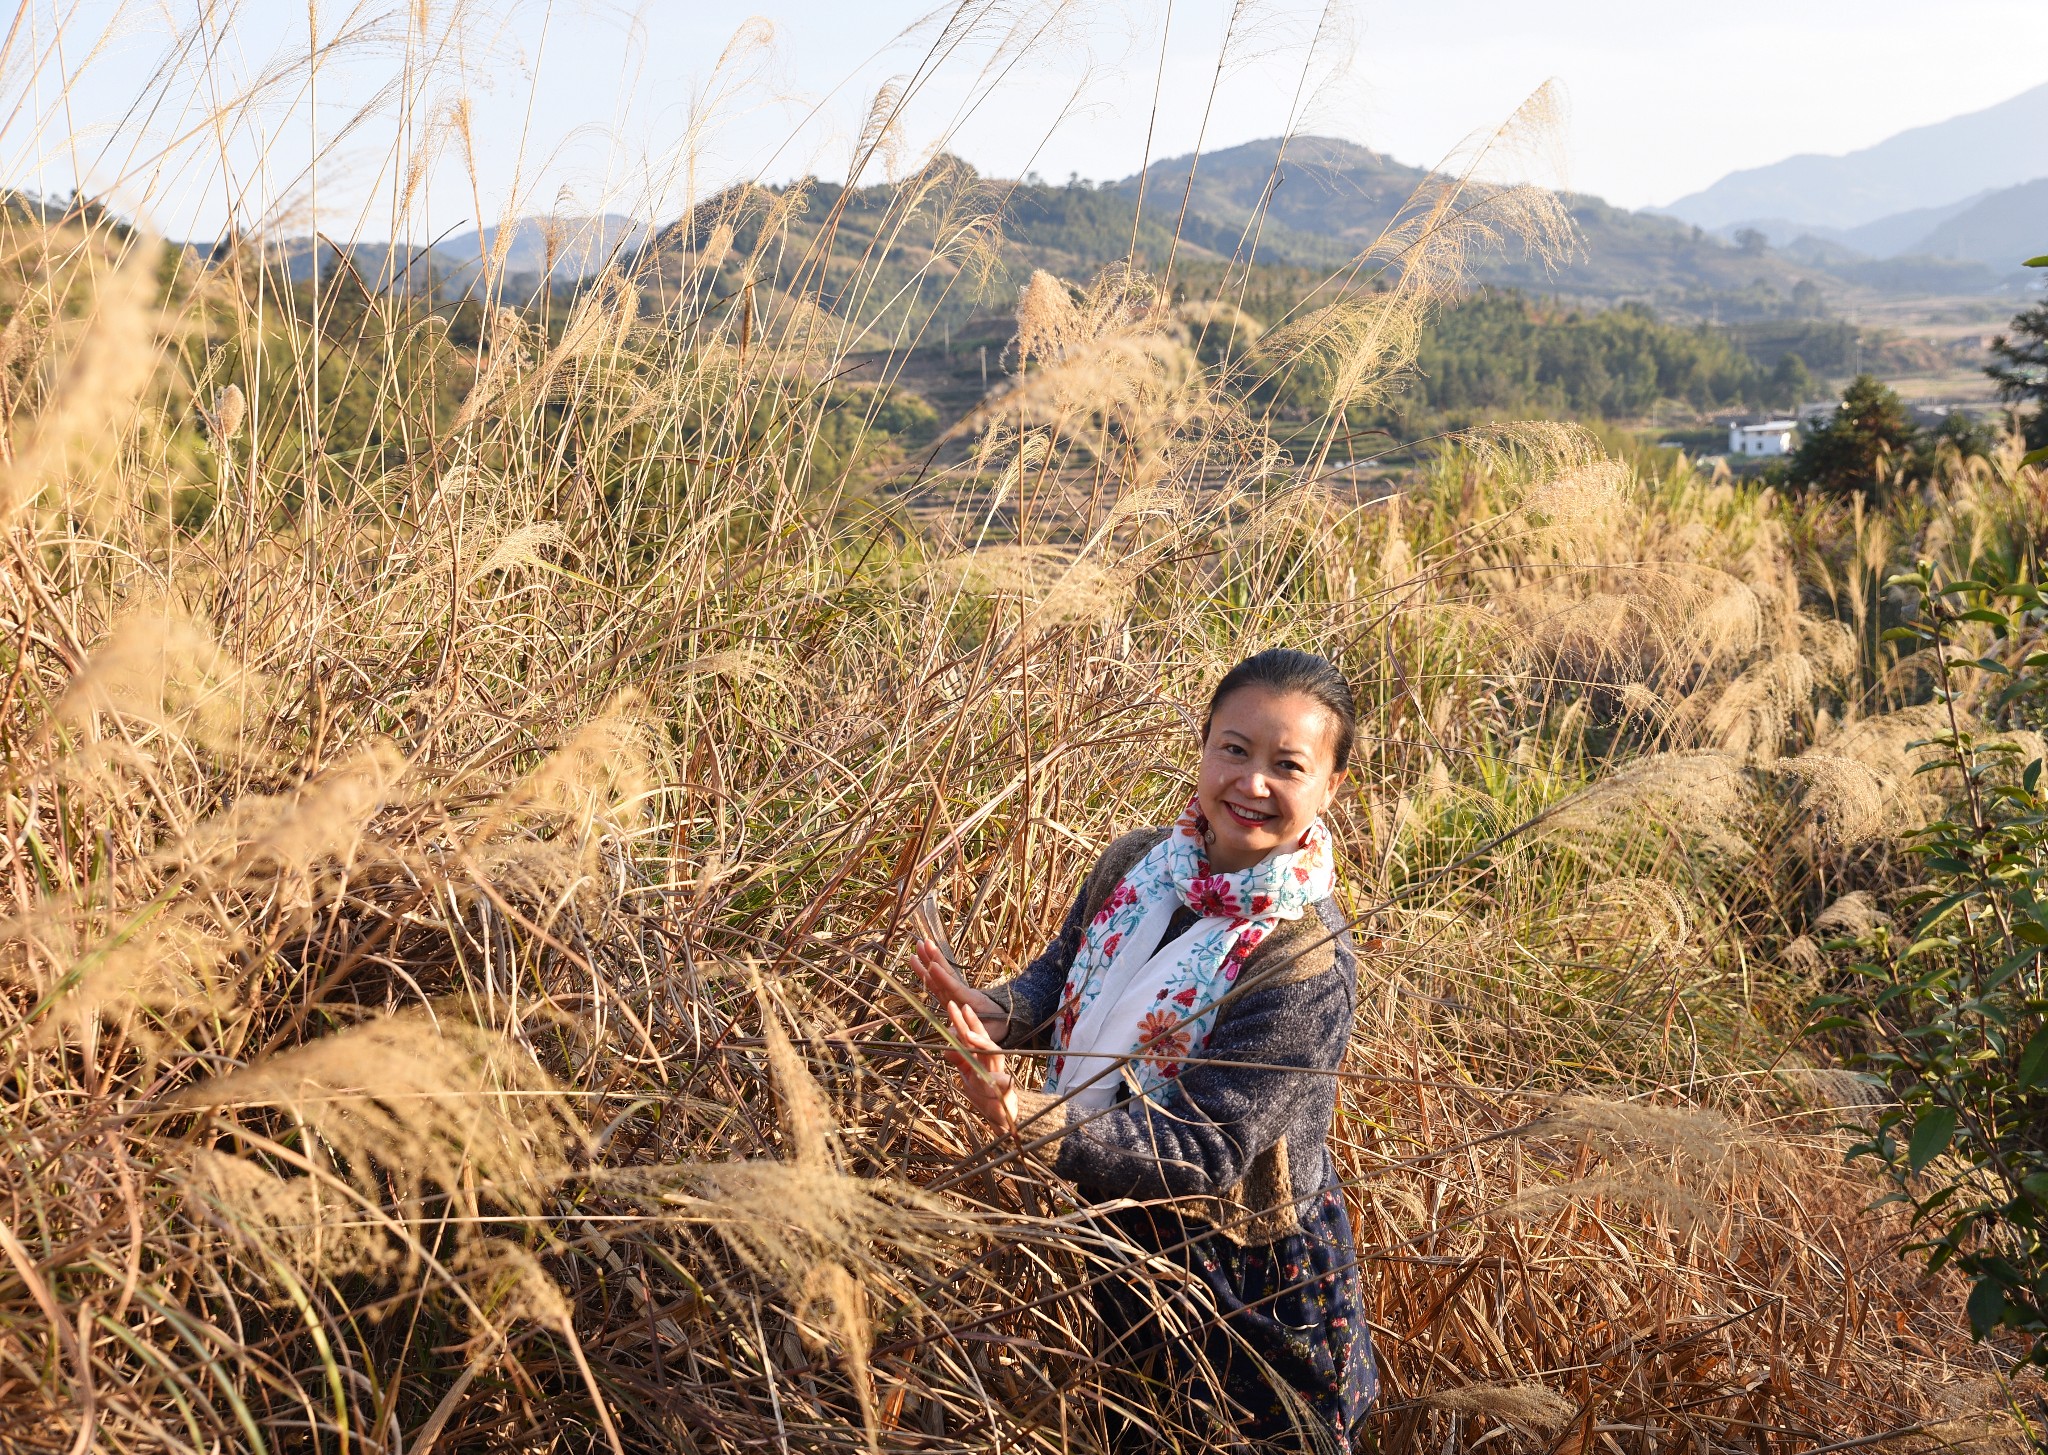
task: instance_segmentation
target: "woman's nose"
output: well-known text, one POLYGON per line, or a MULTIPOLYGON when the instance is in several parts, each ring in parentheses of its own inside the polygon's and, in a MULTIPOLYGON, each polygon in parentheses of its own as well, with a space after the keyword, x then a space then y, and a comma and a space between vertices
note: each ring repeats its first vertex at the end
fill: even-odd
POLYGON ((1260 797, 1268 796, 1269 790, 1268 784, 1262 772, 1254 769, 1245 780, 1246 790, 1250 795, 1260 797))

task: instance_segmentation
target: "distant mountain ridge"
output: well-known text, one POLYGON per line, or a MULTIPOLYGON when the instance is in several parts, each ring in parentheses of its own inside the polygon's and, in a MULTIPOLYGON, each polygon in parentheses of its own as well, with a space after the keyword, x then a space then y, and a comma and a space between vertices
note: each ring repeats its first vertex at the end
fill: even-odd
POLYGON ((1837 156, 1802 154, 1765 166, 1737 171, 1656 211, 1711 229, 1736 226, 1749 219, 1787 219, 1803 229, 1852 229, 1909 211, 1953 205, 1976 194, 2010 187, 2048 175, 2048 84, 2043 84, 1983 110, 1903 131, 1872 146, 1837 156))
POLYGON ((2037 252, 2048 235, 2048 177, 2008 188, 1985 191, 1948 206, 1914 209, 1849 229, 1802 224, 1783 218, 1752 219, 1712 230, 1720 237, 1734 242, 1745 230, 1757 230, 1790 256, 1826 267, 1859 260, 1928 259, 1981 264, 2001 274, 2018 276, 2020 260, 2037 252))
MULTIPOLYGON (((1123 254, 1135 235, 1142 256, 1161 262, 1180 223, 1182 258, 1242 256, 1254 248, 1260 261, 1320 269, 1337 269, 1361 253, 1402 211, 1430 172, 1336 137, 1258 140, 1202 155, 1161 158, 1139 175, 1097 187, 982 180, 999 190, 1012 265, 1088 271, 1123 254)), ((1781 311, 1794 288, 1815 278, 1815 270, 1780 256, 1748 253, 1687 224, 1610 206, 1597 198, 1573 194, 1564 199, 1583 243, 1579 253, 1554 271, 1513 245, 1471 258, 1475 281, 1609 303, 1634 299, 1682 311, 1737 317, 1781 311)), ((591 217, 521 218, 502 239, 497 227, 446 238, 429 255, 437 291, 451 297, 470 292, 486 257, 501 278, 531 287, 549 265, 556 285, 594 275, 615 259, 627 263, 644 249, 691 248, 698 225, 686 219, 656 227, 620 214, 591 217)), ((294 275, 309 274, 314 250, 304 244, 294 256, 294 275)), ((363 244, 350 253, 382 264, 386 244, 363 244)), ((697 219, 714 218, 725 205, 722 193, 696 209, 697 219)), ((837 189, 817 183, 814 203, 837 189)))
MULTIPOLYGON (((1359 253, 1401 210, 1429 173, 1363 146, 1330 137, 1299 137, 1286 142, 1268 138, 1200 156, 1161 159, 1143 173, 1146 212, 1172 221, 1186 195, 1191 223, 1200 220, 1202 246, 1229 257, 1270 192, 1257 239, 1261 258, 1313 266, 1338 265, 1359 253)), ((1746 252, 1681 220, 1614 207, 1594 196, 1566 194, 1565 202, 1582 241, 1577 255, 1554 270, 1515 247, 1471 259, 1477 281, 1605 302, 1640 300, 1683 311, 1763 312, 1786 305, 1794 288, 1819 276, 1816 269, 1775 254, 1746 252)), ((1111 185, 1135 199, 1140 179, 1136 175, 1111 185)))
POLYGON ((499 255, 497 266, 510 275, 538 274, 547 269, 556 281, 571 280, 601 271, 614 257, 629 256, 652 236, 653 229, 636 219, 619 213, 593 216, 524 216, 510 225, 510 236, 505 238, 497 225, 446 239, 436 250, 447 261, 480 262, 483 257, 499 255))
POLYGON ((1785 247, 1802 238, 1821 239, 1867 257, 1890 257, 1912 252, 1928 233, 1984 198, 1995 195, 1991 189, 1945 205, 1910 209, 1849 229, 1779 217, 1751 218, 1711 229, 1717 236, 1732 240, 1744 228, 1764 232, 1773 247, 1785 247))
POLYGON ((323 278, 347 266, 369 285, 382 285, 402 272, 409 272, 416 286, 428 286, 451 295, 468 291, 487 262, 497 276, 537 279, 545 268, 552 283, 565 284, 596 274, 615 260, 628 260, 655 235, 652 227, 627 215, 607 214, 601 216, 523 217, 512 223, 501 254, 498 250, 501 230, 498 226, 456 234, 431 247, 405 242, 357 241, 340 245, 323 239, 317 249, 309 237, 292 237, 269 242, 270 255, 282 258, 292 278, 311 278, 316 260, 323 278))
POLYGON ((1915 245, 1913 252, 1927 256, 1986 262, 2005 269, 2016 269, 2022 260, 2048 248, 2048 177, 1988 194, 1967 208, 1943 220, 1915 245))
MULTIPOLYGON (((1846 228, 1779 215, 1751 224, 1769 244, 1730 225, 1709 230, 1670 215, 1624 210, 1582 193, 1562 195, 1579 239, 1574 254, 1553 268, 1513 244, 1469 258, 1473 281, 1601 305, 1643 301, 1668 312, 1725 320, 1810 316, 1821 309, 1826 291, 1844 284, 1892 293, 1965 292, 1995 288, 2048 236, 2048 184, 1980 191, 1943 205, 1909 209, 1846 228)), ((955 159, 943 165, 1004 215, 1004 253, 1011 270, 1041 267, 1078 277, 1136 248, 1155 265, 1172 249, 1189 262, 1256 255, 1263 262, 1334 271, 1356 257, 1398 217, 1431 174, 1364 146, 1332 137, 1257 140, 1202 155, 1164 158, 1121 182, 1064 186, 983 178, 955 159)), ((707 199, 685 217, 656 227, 625 215, 533 217, 448 238, 414 264, 439 297, 469 296, 486 266, 516 292, 549 283, 558 287, 652 255, 679 260, 710 239, 725 216, 736 219, 743 235, 771 212, 780 189, 742 185, 707 199)), ((931 245, 835 231, 825 245, 835 254, 881 245, 890 255, 931 245)), ((393 263, 387 244, 361 244, 348 250, 359 272, 385 274, 393 263)), ((889 189, 864 186, 850 214, 880 219, 889 189)), ((284 245, 295 277, 309 274, 316 252, 305 239, 284 245)), ((845 189, 812 179, 811 210, 832 211, 845 189)))

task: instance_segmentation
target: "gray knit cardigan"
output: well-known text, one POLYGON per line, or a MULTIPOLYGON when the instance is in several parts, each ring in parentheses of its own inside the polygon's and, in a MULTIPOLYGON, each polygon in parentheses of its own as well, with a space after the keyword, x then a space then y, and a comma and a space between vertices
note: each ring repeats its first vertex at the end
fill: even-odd
MULTIPOLYGON (((1136 1094, 1128 1077, 1116 1106, 1092 1116, 1041 1092, 1020 1093, 1025 1142, 1055 1137, 1055 1171, 1092 1199, 1173 1199, 1179 1211, 1204 1219, 1234 1243, 1257 1245, 1300 1231, 1299 1211, 1333 1175, 1327 1143, 1335 1108, 1338 1069, 1352 1028, 1356 1003, 1356 957, 1343 915, 1327 897, 1298 920, 1282 921, 1252 952, 1231 991, 1224 997, 1202 1053, 1186 1062, 1179 1076, 1148 1097, 1136 1094)), ((1167 834, 1167 829, 1145 829, 1113 841, 1089 876, 1054 942, 1017 977, 987 992, 1008 1012, 1005 1048, 1048 1050, 1051 1026, 1069 970, 1095 913, 1129 870, 1167 834)))

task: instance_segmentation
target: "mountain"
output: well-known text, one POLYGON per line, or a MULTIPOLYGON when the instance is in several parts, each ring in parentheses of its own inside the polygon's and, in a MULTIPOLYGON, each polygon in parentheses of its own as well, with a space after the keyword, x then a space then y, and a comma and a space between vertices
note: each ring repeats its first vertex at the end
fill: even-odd
POLYGON ((1998 190, 1989 189, 1947 204, 1904 210, 1855 227, 1843 228, 1779 217, 1747 219, 1711 229, 1715 235, 1731 241, 1744 229, 1763 232, 1773 247, 1788 248, 1805 239, 1815 239, 1866 257, 1891 257, 1917 250, 1915 246, 1937 226, 1998 190))
MULTIPOLYGON (((267 242, 266 257, 281 261, 294 281, 311 279, 317 266, 322 279, 350 270, 371 290, 389 287, 404 273, 411 289, 450 299, 471 294, 484 257, 496 244, 499 227, 454 235, 433 248, 406 242, 354 242, 338 245, 301 236, 267 242)), ((607 215, 601 217, 523 218, 514 223, 499 268, 504 277, 535 287, 552 254, 551 283, 568 285, 598 272, 615 258, 625 260, 652 235, 652 229, 630 217, 607 215)), ((222 256, 227 243, 200 245, 210 257, 222 256)))
POLYGON ((1945 219, 1911 247, 1913 253, 1937 258, 1974 260, 2008 272, 2020 270, 2023 260, 2048 250, 2048 177, 1986 195, 1964 210, 1945 219))
MULTIPOLYGON (((799 268, 813 268, 801 284, 810 297, 835 310, 848 286, 961 327, 986 310, 985 266, 998 259, 1008 287, 1040 268, 1081 280, 1130 251, 1156 269, 1171 251, 1182 271, 1211 268, 1256 249, 1264 289, 1296 297, 1312 295, 1320 279, 1340 274, 1402 213, 1429 173, 1363 146, 1324 136, 1250 142, 1204 155, 1163 158, 1138 175, 1100 184, 985 179, 958 158, 937 158, 916 184, 926 201, 910 217, 897 217, 897 190, 806 180, 802 207, 791 212, 779 187, 730 188, 660 229, 643 253, 663 289, 689 290, 709 306, 723 307, 735 259, 754 255, 771 220, 789 234, 772 252, 779 261, 752 280, 770 293, 796 286, 799 268), (963 218, 1001 218, 998 258, 961 246, 963 218)), ((1886 293, 1976 292, 1998 287, 2000 274, 1967 258, 1880 265, 1854 247, 1806 238, 1806 251, 1770 248, 1758 237, 1735 243, 1670 217, 1613 207, 1595 196, 1562 195, 1577 234, 1572 256, 1552 268, 1516 245, 1472 249, 1467 276, 1474 282, 1552 298, 1570 307, 1642 302, 1662 312, 1721 322, 1812 319, 1848 286, 1886 293)), ((1486 187, 1475 183, 1466 202, 1483 205, 1486 187)))
MULTIPOLYGON (((628 255, 651 236, 651 228, 635 219, 618 213, 597 216, 523 217, 512 224, 499 265, 507 275, 540 274, 545 268, 554 282, 572 281, 601 271, 613 258, 628 255)), ((501 229, 495 226, 450 237, 435 249, 444 261, 472 267, 499 247, 501 229)))
POLYGON ((1908 209, 1844 231, 1839 240, 1849 246, 1872 257, 1882 258, 1925 252, 1920 242, 1933 230, 1985 198, 1996 194, 1994 189, 1989 189, 1941 206, 1908 209))
MULTIPOLYGON (((992 258, 962 244, 961 218, 1002 217, 1001 269, 1018 280, 1037 267, 1079 279, 1135 249, 1153 267, 1171 252, 1186 266, 1214 266, 1255 249, 1259 261, 1313 276, 1340 273, 1403 213, 1430 173, 1363 146, 1328 137, 1259 140, 1201 156, 1166 158, 1119 182, 1060 186, 982 177, 958 158, 939 158, 920 183, 927 200, 910 218, 898 216, 899 189, 804 181, 803 205, 790 210, 786 188, 735 185, 657 229, 624 215, 523 219, 452 237, 422 255, 388 243, 347 247, 347 260, 371 287, 412 263, 412 286, 448 300, 474 293, 484 257, 493 257, 513 297, 544 285, 573 286, 616 259, 645 263, 660 288, 688 290, 702 307, 723 306, 732 280, 711 282, 758 252, 766 226, 790 230, 774 265, 752 279, 771 294, 799 284, 812 300, 837 309, 843 288, 894 298, 891 325, 921 307, 963 325, 981 306, 979 277, 992 258)), ((1985 291, 2011 272, 2007 238, 2028 229, 2045 189, 2021 188, 1874 220, 1853 229, 1777 219, 1736 240, 1669 216, 1623 209, 1582 193, 1560 196, 1577 233, 1573 254, 1553 268, 1515 245, 1475 249, 1467 260, 1472 281, 1597 307, 1628 302, 1720 321, 1813 318, 1842 283, 1889 293, 1985 291), (1891 257, 1905 236, 1924 257, 1891 257)), ((302 238, 282 245, 294 277, 310 276, 316 250, 302 238)), ((323 277, 345 265, 329 245, 318 251, 323 277)), ((1464 200, 1483 207, 1488 189, 1475 182, 1464 200)))
MULTIPOLYGON (((318 244, 305 236, 263 242, 259 253, 252 244, 243 244, 249 257, 259 256, 269 264, 281 263, 292 281, 308 281, 317 271, 320 278, 329 281, 351 274, 372 291, 398 286, 401 280, 415 291, 430 291, 456 271, 449 259, 408 243, 358 242, 337 245, 322 238, 318 244)), ((225 257, 232 244, 225 240, 200 248, 209 259, 225 257)))
MULTIPOLYGON (((1211 251, 1231 256, 1270 185, 1271 199, 1259 237, 1259 257, 1272 261, 1327 267, 1340 264, 1369 244, 1398 213, 1428 173, 1361 146, 1331 138, 1308 137, 1291 140, 1282 157, 1278 140, 1262 140, 1204 155, 1195 166, 1191 193, 1188 156, 1161 160, 1143 173, 1146 215, 1172 220, 1187 196, 1190 236, 1211 251)), ((1570 193, 1564 199, 1582 241, 1577 256, 1553 271, 1515 247, 1471 259, 1476 280, 1600 302, 1642 300, 1677 309, 1730 316, 1778 311, 1795 288, 1816 278, 1817 270, 1772 252, 1744 250, 1677 219, 1613 207, 1596 197, 1570 193)), ((1136 197, 1141 178, 1133 176, 1111 186, 1126 197, 1136 197)))
POLYGON ((2048 174, 2048 156, 2040 141, 2048 132, 2048 83, 1986 109, 1902 132, 1873 146, 1839 156, 1803 154, 1767 166, 1734 172, 1701 191, 1679 199, 1660 211, 1706 228, 1720 228, 1756 218, 1790 219, 1803 228, 1851 229, 1913 209, 1944 206, 1985 190, 2006 188, 2048 174))
POLYGON ((1429 173, 1367 148, 1335 138, 1299 137, 1288 141, 1283 158, 1279 139, 1265 139, 1201 155, 1164 159, 1113 186, 1124 197, 1136 199, 1142 189, 1146 214, 1173 220, 1186 197, 1189 217, 1201 221, 1204 246, 1228 256, 1236 252, 1246 228, 1271 188, 1256 246, 1261 258, 1313 266, 1341 264, 1369 244, 1398 212, 1429 173))
POLYGON ((2014 275, 2022 258, 2037 253, 2048 240, 2048 177, 2008 188, 1987 190, 1946 206, 1906 210, 1851 229, 1798 223, 1784 218, 1753 219, 1713 230, 1715 235, 1733 241, 1744 231, 1760 232, 1789 258, 1828 270, 1848 280, 1898 289, 1907 277, 1898 267, 1872 268, 1871 262, 1910 264, 1931 292, 1996 287, 1997 275, 2014 275), (1976 271, 1956 267, 1970 264, 1976 271))

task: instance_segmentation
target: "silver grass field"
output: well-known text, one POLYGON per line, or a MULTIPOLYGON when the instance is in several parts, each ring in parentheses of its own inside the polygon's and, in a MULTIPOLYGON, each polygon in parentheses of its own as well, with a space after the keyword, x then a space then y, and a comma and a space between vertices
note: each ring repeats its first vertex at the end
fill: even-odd
MULTIPOLYGON (((930 890, 984 983, 1035 954, 1106 840, 1177 812, 1207 685, 1241 654, 1278 642, 1330 653, 1359 687, 1362 761, 1334 820, 1366 976, 1337 1132, 1384 1380, 1372 1434, 1384 1451, 2019 1450, 2028 1399, 1969 1336, 1958 1286, 1901 1256, 1904 1220, 1841 1152, 1879 1092, 1797 1035, 1837 936, 1870 925, 1900 837, 1939 808, 1944 782, 1917 770, 1925 670, 1872 631, 1888 563, 1918 551, 1967 576, 1979 554, 2039 530, 2048 483, 2018 458, 1946 462, 1917 521, 1792 500, 1684 462, 1645 473, 1567 423, 1500 424, 1441 441, 1391 495, 1341 486, 1345 405, 1398 398, 1422 329, 1481 249, 1575 245, 1555 193, 1491 180, 1494 160, 1543 136, 1547 95, 1418 192, 1394 227, 1291 318, 1250 320, 1229 296, 1179 297, 1167 257, 1067 279, 1005 263, 1001 187, 907 148, 904 84, 876 96, 850 172, 887 198, 864 250, 838 239, 839 203, 751 187, 687 199, 690 227, 565 295, 427 307, 392 273, 287 281, 276 241, 305 229, 264 211, 214 255, 154 238, 139 182, 120 208, 11 206, 0 221, 0 736, 8 852, 0 946, 0 1449, 22 1452, 1100 1450, 1110 1402, 1160 1421, 1161 1448, 1195 1448, 1166 1403, 1094 1361, 1088 1288, 1124 1259, 1030 1149, 992 1143, 957 1095, 905 960, 912 907, 930 890), (890 269, 908 256, 918 284, 1017 318, 987 395, 924 453, 819 448, 885 405, 891 357, 932 342, 890 269), (1329 413, 1282 438, 1260 386, 1300 367, 1325 379, 1329 413), (855 355, 885 362, 835 393, 855 355)), ((375 115, 400 236, 437 151, 482 148, 444 60, 477 16, 422 4, 315 23, 390 69, 375 115)), ((1075 13, 969 3, 935 21, 926 62, 985 82, 1075 13)), ((222 135, 268 113, 209 70, 210 10, 142 99, 202 99, 222 135)), ((11 157, 60 144, 65 116, 45 88, 0 131, 11 157)), ((16 36, 0 64, 11 99, 41 64, 16 36)))

